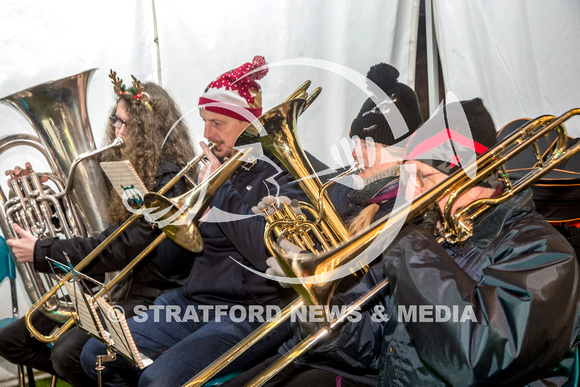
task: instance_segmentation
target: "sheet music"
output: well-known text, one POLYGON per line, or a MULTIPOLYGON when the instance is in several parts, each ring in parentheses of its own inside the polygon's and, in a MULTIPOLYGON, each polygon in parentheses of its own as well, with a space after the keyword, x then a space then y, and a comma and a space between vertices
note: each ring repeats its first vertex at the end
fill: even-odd
POLYGON ((86 331, 112 348, 142 369, 153 363, 153 360, 140 353, 134 342, 132 335, 129 329, 124 315, 110 305, 102 297, 96 298, 97 304, 91 302, 92 297, 81 291, 80 286, 74 286, 65 281, 65 286, 76 308, 77 314, 77 324, 80 329, 86 331), (102 320, 104 320, 108 333, 103 325, 102 320), (96 312, 100 309, 102 317, 96 312))
POLYGON ((77 318, 76 322, 80 329, 84 330, 101 340, 112 346, 113 342, 111 341, 109 333, 105 331, 105 330, 96 311, 96 306, 91 301, 91 297, 84 293, 78 288, 81 286, 72 286, 69 282, 64 282, 65 286, 74 303, 77 314, 77 318))
POLYGON ((98 297, 96 300, 103 315, 103 318, 107 327, 115 348, 122 354, 130 359, 132 359, 137 366, 142 369, 154 362, 144 355, 140 353, 134 342, 133 338, 123 314, 109 304, 102 298, 98 297))
POLYGON ((120 197, 126 196, 129 201, 132 201, 141 206, 143 197, 148 191, 144 184, 128 160, 121 160, 123 161, 101 162, 100 164, 103 170, 112 184, 114 188, 120 197))

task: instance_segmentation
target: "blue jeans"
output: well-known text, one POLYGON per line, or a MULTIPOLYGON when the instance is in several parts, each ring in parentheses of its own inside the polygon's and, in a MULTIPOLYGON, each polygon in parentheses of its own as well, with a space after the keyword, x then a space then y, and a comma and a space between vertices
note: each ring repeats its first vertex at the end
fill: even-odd
MULTIPOLYGON (((215 307, 204 310, 183 295, 181 290, 174 290, 156 298, 153 309, 149 308, 146 313, 140 314, 127 321, 135 343, 142 354, 155 361, 142 371, 120 355, 115 361, 104 363, 105 368, 102 372, 104 386, 121 386, 134 385, 145 386, 180 386, 186 382, 263 323, 247 318, 240 322, 239 313, 232 317, 229 313, 216 314, 215 307), (191 309, 195 308, 195 318, 191 309), (171 310, 165 306, 172 306, 171 310)), ((290 330, 289 323, 285 323, 246 352, 219 374, 245 370, 275 353, 284 341, 289 338, 290 330)), ((107 352, 105 345, 96 339, 90 339, 84 347, 81 356, 82 367, 90 377, 97 381, 96 356, 107 352)))

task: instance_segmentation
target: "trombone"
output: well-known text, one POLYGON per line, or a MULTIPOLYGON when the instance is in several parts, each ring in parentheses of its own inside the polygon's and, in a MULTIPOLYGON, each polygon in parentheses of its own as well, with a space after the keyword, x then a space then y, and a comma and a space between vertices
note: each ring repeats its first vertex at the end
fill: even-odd
MULTIPOLYGON (((49 335, 44 335, 37 330, 33 325, 31 319, 33 314, 55 295, 65 282, 71 279, 73 273, 69 272, 59 280, 57 284, 40 298, 35 303, 27 312, 25 318, 25 323, 27 328, 33 337, 44 343, 50 343, 54 341, 63 333, 72 327, 75 320, 75 316, 68 319, 64 324, 49 335)), ((73 268, 77 271, 81 271, 127 228, 139 218, 140 213, 134 213, 80 262, 73 268)), ((123 279, 136 264, 160 243, 163 239, 164 234, 161 234, 125 268, 109 281, 99 294, 101 296, 123 279)), ((204 158, 203 154, 193 159, 158 192, 165 193, 187 173, 192 167, 200 162, 204 158)))
MULTIPOLYGON (((439 215, 442 226, 442 238, 453 245, 465 242, 472 235, 474 222, 476 218, 492 207, 505 202, 527 188, 536 181, 580 151, 580 142, 567 149, 567 137, 563 122, 580 113, 580 108, 574 108, 556 118, 552 116, 541 116, 522 126, 503 141, 497 144, 481 156, 464 170, 459 170, 430 191, 426 192, 414 201, 409 211, 397 210, 372 224, 368 230, 355 236, 349 241, 333 251, 322 254, 319 258, 321 268, 341 266, 351 261, 368 247, 382 231, 389 231, 388 221, 396 224, 397 218, 407 222, 424 213, 435 204, 438 199, 449 195, 449 198, 439 215), (460 195, 495 172, 500 171, 501 178, 506 188, 499 197, 479 199, 451 215, 451 208, 460 195), (503 164, 531 146, 536 158, 537 167, 515 182, 511 182, 503 164), (543 136, 549 144, 548 154, 542 155, 538 143, 543 136), (550 145, 549 134, 555 130, 557 137, 554 144, 550 145), (477 171, 473 180, 468 177, 468 171, 477 171)), ((348 308, 345 312, 329 324, 306 338, 263 372, 251 381, 248 386, 257 387, 262 386, 277 373, 325 337, 332 329, 336 329, 356 307, 364 303, 388 284, 388 278, 386 278, 348 308)))
MULTIPOLYGON (((283 103, 263 114, 259 119, 248 125, 238 137, 235 144, 238 151, 234 157, 240 160, 239 164, 248 161, 253 161, 261 150, 262 146, 275 153, 275 149, 269 145, 274 141, 278 140, 279 133, 274 134, 269 131, 269 127, 277 127, 280 121, 296 120, 298 116, 306 110, 320 93, 320 88, 315 89, 309 96, 306 90, 310 85, 310 81, 306 81, 287 98, 283 103)), ((201 251, 201 247, 196 251, 198 245, 203 246, 203 242, 195 225, 201 212, 198 206, 205 206, 209 200, 202 197, 202 193, 192 190, 178 197, 169 199, 160 194, 149 193, 144 196, 144 204, 146 208, 156 209, 159 214, 155 217, 166 223, 171 220, 170 224, 162 226, 163 232, 175 242, 181 246, 193 252, 201 251), (194 219, 190 219, 191 213, 195 214, 194 219)), ((344 239, 346 239, 346 228, 341 229, 343 223, 336 223, 336 229, 343 233, 344 239)), ((229 177, 229 173, 219 184, 210 184, 211 187, 215 186, 219 187, 229 177)), ((313 181, 308 183, 314 187, 317 183, 313 181)), ((210 178, 211 180, 217 174, 217 170, 210 178)), ((335 212, 335 216, 340 219, 339 215, 335 212)), ((285 149, 286 152, 292 152, 292 150, 285 149)), ((328 206, 332 205, 328 199, 328 206)), ((234 160, 230 158, 227 163, 234 160)), ((300 184, 304 184, 301 180, 300 184)))

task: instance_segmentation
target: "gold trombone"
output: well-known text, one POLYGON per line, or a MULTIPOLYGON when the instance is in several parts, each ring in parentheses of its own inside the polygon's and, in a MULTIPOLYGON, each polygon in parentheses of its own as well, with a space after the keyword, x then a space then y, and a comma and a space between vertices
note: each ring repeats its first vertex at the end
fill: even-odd
MULTIPOLYGON (((192 190, 178 197, 169 199, 160 194, 149 193, 144 196, 144 207, 157 210, 152 215, 158 213, 163 215, 154 216, 163 222, 172 221, 162 228, 163 232, 175 242, 181 246, 193 252, 201 251, 203 244, 196 225, 200 212, 197 208, 206 204, 202 194, 199 190, 192 190), (191 214, 195 214, 193 220, 191 214)), ((246 162, 256 158, 258 152, 257 148, 263 147, 273 152, 275 151, 269 144, 278 140, 279 133, 273 133, 269 128, 278 126, 280 120, 286 121, 291 119, 295 125, 297 117, 307 109, 319 94, 321 89, 319 88, 309 95, 306 90, 310 85, 310 81, 306 81, 297 89, 280 105, 263 114, 259 119, 245 128, 236 141, 235 146, 240 151, 234 155, 243 163, 242 156, 246 162), (287 111, 293 107, 293 116, 287 111)), ((340 230, 342 239, 346 239, 346 228, 340 229, 341 225, 337 223, 336 230, 340 230)), ((312 180, 308 184, 314 187, 321 182, 312 180)), ((315 176, 312 167, 310 167, 310 175, 315 176)), ((220 185, 212 184, 208 186, 221 186, 221 182, 220 185)), ((328 234, 328 238, 333 238, 332 234, 328 234)), ((286 149, 287 153, 295 150, 286 149)), ((336 217, 340 218, 338 214, 334 211, 336 217)), ((307 160, 302 151, 302 157, 307 160)), ((328 206, 332 205, 328 200, 328 206)))
MULTIPOLYGON (((35 303, 27 312, 25 318, 25 323, 27 328, 33 337, 44 343, 50 343, 54 341, 63 333, 72 327, 75 321, 76 313, 62 325, 49 335, 44 335, 37 330, 33 325, 31 319, 33 314, 37 311, 58 292, 65 282, 72 278, 73 273, 69 272, 59 280, 57 284, 40 298, 35 303)), ((73 268, 77 271, 81 271, 126 229, 140 217, 140 213, 134 213, 80 262, 73 268)), ((122 270, 116 276, 110 280, 98 295, 102 296, 123 279, 137 263, 159 244, 164 238, 164 234, 161 234, 122 270)), ((204 156, 203 154, 193 159, 158 192, 161 193, 166 192, 176 183, 195 165, 202 161, 204 156)))
MULTIPOLYGON (((200 238, 196 223, 215 193, 240 165, 252 158, 258 144, 254 143, 249 145, 239 144, 240 150, 224 163, 205 180, 185 194, 172 200, 168 199, 162 196, 196 164, 203 160, 203 154, 193 159, 157 193, 149 193, 144 196, 145 208, 157 209, 151 215, 158 216, 161 224, 167 220, 172 219, 171 223, 162 228, 163 232, 140 253, 96 294, 95 298, 105 295, 109 291, 129 274, 132 269, 160 243, 168 236, 172 238, 179 244, 192 251, 202 251, 204 242, 200 238), (168 212, 162 216, 163 212, 168 212)), ((50 290, 37 300, 25 316, 25 323, 32 336, 44 343, 51 343, 74 325, 75 315, 49 335, 43 335, 33 325, 31 319, 33 314, 55 295, 65 282, 71 279, 73 273, 68 273, 50 290)), ((75 271, 81 271, 141 215, 137 213, 130 217, 80 262, 75 267, 75 271)), ((291 95, 289 99, 304 95, 305 91, 309 84, 305 83, 291 95)), ((311 103, 318 93, 308 101, 311 103)), ((247 129, 254 127, 250 125, 247 129)))
MULTIPOLYGON (((439 215, 442 226, 442 238, 453 244, 465 242, 472 234, 475 219, 492 207, 505 202, 519 193, 559 165, 580 151, 580 142, 568 149, 566 132, 563 126, 563 122, 580 113, 580 107, 568 111, 559 117, 541 116, 524 125, 503 141, 497 144, 465 169, 456 172, 436 187, 415 199, 409 211, 399 209, 372 224, 368 230, 353 237, 348 242, 332 251, 320 255, 317 259, 320 268, 315 274, 327 271, 328 267, 337 267, 347 264, 360 254, 383 232, 390 232, 388 222, 396 225, 398 220, 409 221, 424 213, 432 207, 439 208, 433 203, 449 194, 449 198, 439 215), (498 171, 505 186, 504 193, 498 197, 479 199, 451 215, 451 209, 458 197, 467 190, 498 171), (512 183, 503 165, 530 146, 533 150, 538 166, 520 179, 512 183), (543 136, 549 145, 549 153, 542 155, 538 143, 543 136), (557 140, 551 145, 549 134, 557 130, 557 140), (476 172, 473 179, 468 178, 469 172, 476 172)), ((250 382, 248 386, 257 387, 262 386, 276 374, 302 354, 315 345, 343 322, 350 313, 370 299, 388 284, 388 278, 385 278, 365 295, 347 308, 345 312, 329 324, 306 338, 277 361, 250 382)))
MULTIPOLYGON (((542 116, 531 121, 480 157, 477 162, 467 167, 465 171, 458 171, 437 187, 416 199, 410 209, 400 209, 375 222, 365 233, 359 234, 331 251, 321 254, 313 261, 309 260, 310 271, 291 265, 296 272, 285 273, 292 277, 301 277, 325 273, 350 262, 367 248, 383 230, 388 221, 396 226, 400 221, 407 222, 426 212, 440 197, 451 196, 441 216, 446 232, 443 237, 452 243, 464 242, 471 234, 471 228, 475 219, 491 206, 499 204, 514 196, 576 153, 580 151, 580 142, 570 149, 566 149, 567 138, 562 123, 573 116, 580 113, 580 109, 572 109, 560 117, 542 116), (502 196, 491 199, 479 200, 466 207, 452 216, 450 212, 453 204, 459 195, 499 169, 506 189, 502 196), (503 166, 507 161, 531 146, 541 168, 531 172, 513 185, 503 166), (537 142, 544 136, 550 147, 549 133, 557 130, 557 140, 550 150, 549 157, 541 157, 537 142), (472 172, 478 170, 475 179, 469 179, 467 171, 472 172)), ((261 386, 278 372, 337 328, 352 312, 371 299, 388 285, 389 281, 386 277, 365 295, 348 307, 344 313, 326 324, 317 332, 309 336, 260 375, 250 382, 250 386, 261 386)), ((184 387, 201 386, 251 346, 271 332, 276 326, 304 304, 304 298, 300 297, 283 311, 279 320, 266 323, 257 329, 190 380, 184 387)), ((317 284, 316 292, 331 295, 335 284, 317 284)), ((272 248, 280 255, 285 254, 276 243, 271 243, 272 248)))

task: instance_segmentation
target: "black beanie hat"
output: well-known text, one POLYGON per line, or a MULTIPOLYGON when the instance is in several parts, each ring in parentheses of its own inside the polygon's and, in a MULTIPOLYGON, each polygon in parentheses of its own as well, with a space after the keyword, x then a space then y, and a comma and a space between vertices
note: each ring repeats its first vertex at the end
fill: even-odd
POLYGON ((394 144, 408 137, 423 123, 423 119, 420 110, 417 96, 413 90, 408 86, 397 81, 399 74, 398 70, 389 64, 381 63, 371 67, 367 75, 367 79, 373 82, 378 86, 389 96, 407 124, 408 130, 404 135, 396 138, 383 114, 389 114, 389 106, 392 105, 389 101, 380 102, 378 107, 372 99, 368 98, 362 106, 357 116, 352 122, 349 137, 357 136, 362 139, 370 136, 376 142, 389 146, 394 144))
MULTIPOLYGON (((420 130, 409 140, 406 158, 420 161, 448 175, 452 174, 462 167, 454 158, 461 157, 464 151, 475 152, 476 158, 497 143, 495 126, 491 116, 480 98, 475 99, 458 102, 453 102, 445 105, 445 116, 446 134, 440 131, 444 136, 437 139, 433 136, 425 139, 421 139, 422 143, 415 142, 413 137, 418 137, 420 130), (441 159, 424 159, 420 156, 425 152, 435 153, 437 147, 444 139, 450 141, 453 137, 454 154, 441 154, 437 156, 441 159), (467 129, 457 126, 465 120, 458 119, 458 109, 462 109, 468 124, 473 141, 470 141, 459 134, 467 129), (450 161, 443 161, 444 157, 450 161)), ((477 185, 495 187, 496 178, 492 176, 477 185)), ((440 153, 446 153, 443 149, 440 153)))

